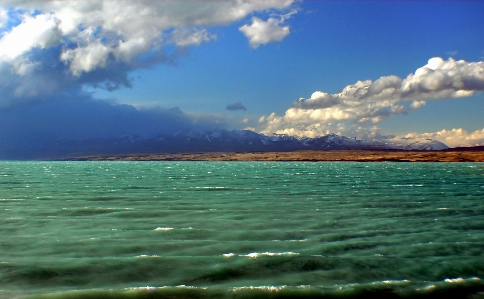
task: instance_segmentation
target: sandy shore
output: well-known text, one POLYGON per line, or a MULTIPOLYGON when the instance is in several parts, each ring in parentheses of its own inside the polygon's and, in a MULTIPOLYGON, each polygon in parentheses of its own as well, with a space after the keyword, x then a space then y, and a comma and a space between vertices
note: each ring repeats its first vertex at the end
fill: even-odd
POLYGON ((484 162, 484 151, 454 151, 450 150, 444 151, 385 151, 363 150, 341 150, 319 151, 309 151, 277 152, 264 152, 242 153, 225 152, 203 153, 150 154, 115 155, 109 156, 87 156, 69 157, 61 160, 115 161, 315 161, 344 161, 377 162, 391 161, 398 162, 484 162))

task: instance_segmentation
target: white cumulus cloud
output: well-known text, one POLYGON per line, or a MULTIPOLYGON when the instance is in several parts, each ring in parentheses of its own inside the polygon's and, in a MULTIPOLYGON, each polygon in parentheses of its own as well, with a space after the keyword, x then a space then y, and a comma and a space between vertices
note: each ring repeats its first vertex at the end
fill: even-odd
POLYGON ((253 17, 250 25, 246 24, 238 28, 248 39, 250 46, 257 49, 260 45, 264 45, 276 41, 282 41, 290 32, 290 28, 288 25, 284 26, 284 21, 298 11, 293 11, 287 14, 278 16, 273 16, 265 21, 257 17, 253 17))
POLYGON ((382 77, 375 81, 367 80, 346 86, 341 92, 334 94, 318 91, 314 92, 309 99, 302 98, 297 101, 281 116, 274 113, 260 118, 259 122, 262 127, 261 132, 265 134, 280 133, 301 136, 318 136, 330 133, 336 133, 364 138, 375 135, 378 130, 369 128, 389 117, 423 107, 428 100, 465 97, 472 96, 475 92, 484 90, 484 62, 467 62, 463 60, 457 61, 451 58, 444 60, 438 56, 429 60, 428 63, 403 79, 393 75, 382 77))
POLYGON ((249 40, 250 45, 254 48, 258 48, 262 44, 266 44, 273 41, 280 41, 284 39, 289 33, 289 26, 281 26, 281 20, 274 18, 269 18, 266 22, 256 17, 253 17, 251 25, 244 25, 239 28, 249 40))
POLYGON ((278 10, 290 7, 294 0, 281 1, 277 0, 260 1, 256 0, 241 1, 237 0, 229 1, 205 1, 201 3, 197 1, 125 1, 121 3, 117 1, 4 1, 0 3, 0 26, 8 20, 7 8, 12 8, 23 12, 23 21, 1 37, 3 53, 10 56, 20 55, 34 46, 44 46, 50 42, 59 42, 60 33, 66 39, 78 43, 87 50, 99 51, 94 47, 88 47, 86 43, 113 41, 106 46, 110 52, 124 59, 131 59, 142 53, 156 49, 162 43, 173 43, 179 46, 196 45, 214 38, 216 36, 209 33, 205 27, 230 24, 243 18, 252 13, 274 9, 278 10), (35 11, 41 12, 36 17, 30 15, 35 11), (130 46, 138 50, 129 51, 130 46))
POLYGON ((9 32, 5 33, 0 39, 0 61, 11 61, 22 55, 33 48, 45 48, 50 46, 59 42, 61 37, 61 33, 58 27, 59 27, 60 20, 53 14, 42 14, 34 17, 28 16, 24 16, 22 23, 15 27, 9 32))

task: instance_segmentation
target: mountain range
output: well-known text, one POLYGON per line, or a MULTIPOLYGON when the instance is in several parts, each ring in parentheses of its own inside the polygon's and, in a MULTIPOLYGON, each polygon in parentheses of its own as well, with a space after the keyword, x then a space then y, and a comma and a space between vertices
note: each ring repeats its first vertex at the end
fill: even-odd
POLYGON ((438 141, 429 139, 409 140, 401 139, 397 142, 387 142, 376 140, 363 140, 332 134, 314 138, 300 138, 293 136, 278 134, 269 136, 248 130, 230 130, 204 131, 187 130, 162 134, 155 137, 144 137, 136 135, 126 135, 115 138, 83 139, 60 139, 45 148, 27 149, 16 149, 0 152, 0 158, 7 159, 39 159, 57 158, 62 156, 85 155, 116 155, 138 153, 227 152, 266 152, 306 150, 370 149, 375 150, 440 150, 449 149, 446 145, 438 141))

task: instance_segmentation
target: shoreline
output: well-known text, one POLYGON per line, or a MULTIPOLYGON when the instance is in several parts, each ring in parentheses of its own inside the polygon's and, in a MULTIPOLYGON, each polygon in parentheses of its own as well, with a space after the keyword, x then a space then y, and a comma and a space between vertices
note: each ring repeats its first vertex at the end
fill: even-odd
POLYGON ((175 153, 143 154, 83 155, 66 157, 54 160, 63 161, 276 161, 295 162, 300 161, 317 162, 321 162, 325 161, 330 162, 342 161, 349 162, 484 162, 484 150, 454 150, 450 149, 441 151, 416 151, 382 150, 310 150, 283 152, 215 152, 193 153, 175 153))

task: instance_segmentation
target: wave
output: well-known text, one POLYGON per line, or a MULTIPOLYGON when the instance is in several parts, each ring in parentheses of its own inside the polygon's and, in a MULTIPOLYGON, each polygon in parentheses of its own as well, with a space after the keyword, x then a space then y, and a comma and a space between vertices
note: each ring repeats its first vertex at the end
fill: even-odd
POLYGON ((470 298, 475 299, 484 298, 484 282, 480 279, 476 277, 466 279, 458 278, 435 282, 414 282, 407 280, 394 281, 388 280, 362 284, 337 285, 330 287, 322 287, 305 285, 295 286, 255 286, 233 287, 226 288, 222 287, 199 287, 182 285, 178 286, 150 287, 152 286, 102 290, 98 289, 88 290, 78 290, 65 292, 33 295, 16 298, 31 299, 103 299, 109 298, 126 299, 193 298, 217 298, 221 299, 260 298, 378 298, 444 298, 470 298))

